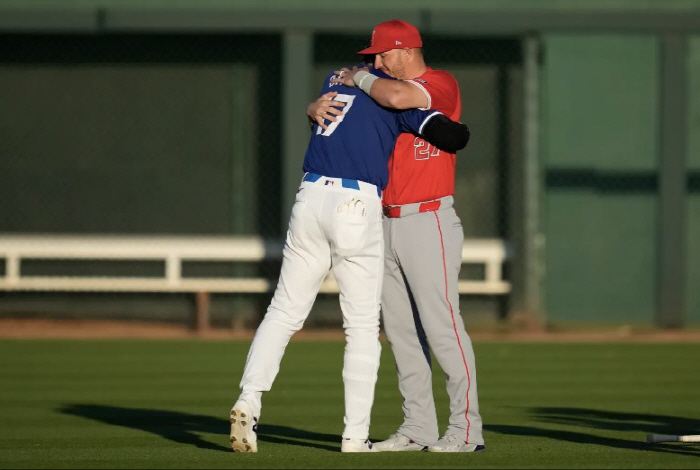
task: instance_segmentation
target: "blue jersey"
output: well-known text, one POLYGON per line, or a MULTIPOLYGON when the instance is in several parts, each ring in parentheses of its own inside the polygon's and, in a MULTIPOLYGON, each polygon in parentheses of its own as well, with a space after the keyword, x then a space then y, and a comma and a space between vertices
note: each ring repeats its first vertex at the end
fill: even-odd
POLYGON ((331 73, 326 77, 320 95, 335 90, 339 94, 332 99, 346 103, 340 116, 336 116, 336 122, 326 122, 329 127, 325 130, 315 123, 304 161, 302 170, 326 176, 360 180, 377 186, 382 189, 386 187, 388 179, 388 161, 397 139, 402 132, 421 133, 422 127, 433 115, 441 113, 433 110, 428 111, 415 109, 398 111, 382 107, 359 88, 329 83, 335 76, 331 73))

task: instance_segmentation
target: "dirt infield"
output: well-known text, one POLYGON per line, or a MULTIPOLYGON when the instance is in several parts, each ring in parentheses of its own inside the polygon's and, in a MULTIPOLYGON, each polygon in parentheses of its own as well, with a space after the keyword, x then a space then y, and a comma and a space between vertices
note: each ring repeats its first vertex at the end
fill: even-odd
MULTIPOLYGON (((199 332, 183 325, 160 322, 93 320, 68 320, 25 318, 0 318, 0 338, 65 338, 80 339, 111 338, 234 339, 251 339, 255 331, 217 328, 199 332)), ((582 342, 619 341, 642 342, 700 342, 700 329, 670 330, 635 330, 628 327, 620 327, 601 330, 549 331, 483 331, 469 332, 473 341, 500 341, 504 340, 523 341, 561 341, 582 342)), ((293 339, 341 339, 343 335, 342 329, 307 329, 297 333, 293 339)))

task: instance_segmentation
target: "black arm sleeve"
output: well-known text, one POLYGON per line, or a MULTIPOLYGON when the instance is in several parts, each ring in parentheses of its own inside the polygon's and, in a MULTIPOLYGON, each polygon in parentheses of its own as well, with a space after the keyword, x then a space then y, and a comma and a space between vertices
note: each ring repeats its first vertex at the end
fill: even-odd
POLYGON ((422 135, 427 141, 441 150, 451 153, 455 153, 467 146, 470 136, 470 131, 467 125, 452 120, 441 114, 436 114, 424 126, 422 135))

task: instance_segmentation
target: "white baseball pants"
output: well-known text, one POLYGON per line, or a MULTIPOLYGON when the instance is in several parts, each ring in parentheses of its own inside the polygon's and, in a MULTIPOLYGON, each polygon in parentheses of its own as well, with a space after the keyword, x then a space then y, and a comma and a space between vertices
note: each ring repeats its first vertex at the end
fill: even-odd
MULTIPOLYGON (((344 438, 368 438, 371 412, 378 370, 381 346, 379 341, 380 305, 383 275, 383 243, 381 204, 376 186, 351 180, 353 188, 342 186, 349 181, 336 178, 321 177, 315 181, 302 181, 293 206, 283 254, 281 273, 273 298, 252 342, 240 384, 243 399, 250 403, 256 416, 260 415, 262 393, 270 390, 277 374, 285 349, 294 333, 301 329, 310 312, 322 282, 331 268, 338 283, 346 342, 344 357, 343 376, 345 397, 344 438)), ((309 406, 314 402, 310 397, 309 406)))

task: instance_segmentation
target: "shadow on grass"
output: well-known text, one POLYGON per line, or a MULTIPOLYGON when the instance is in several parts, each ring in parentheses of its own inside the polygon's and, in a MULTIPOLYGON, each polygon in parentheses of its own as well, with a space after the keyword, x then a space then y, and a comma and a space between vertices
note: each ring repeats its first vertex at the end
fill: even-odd
POLYGON ((534 420, 545 423, 611 431, 640 431, 640 440, 605 437, 590 433, 520 426, 502 425, 484 425, 485 430, 511 435, 536 436, 575 443, 597 445, 625 449, 689 455, 700 457, 700 445, 677 443, 664 443, 650 444, 645 441, 647 433, 670 434, 697 434, 700 423, 696 420, 663 415, 617 412, 578 408, 539 407, 530 409, 529 412, 534 420))
POLYGON ((285 426, 269 424, 260 424, 258 428, 258 440, 275 443, 295 445, 306 447, 310 447, 332 451, 340 451, 341 436, 339 435, 320 433, 302 430, 285 426), (331 442, 335 445, 318 444, 310 442, 309 441, 331 442))
MULTIPOLYGON (((200 437, 198 433, 223 434, 228 440, 229 428, 229 420, 203 415, 172 411, 87 404, 72 404, 61 407, 59 411, 64 414, 79 416, 112 425, 126 427, 145 431, 175 442, 191 445, 204 449, 228 452, 232 452, 229 446, 224 446, 209 442, 200 437)), ((341 436, 302 430, 285 426, 269 424, 260 424, 257 431, 259 441, 310 447, 333 451, 339 451, 341 436), (335 445, 320 444, 309 441, 333 442, 335 445)))

